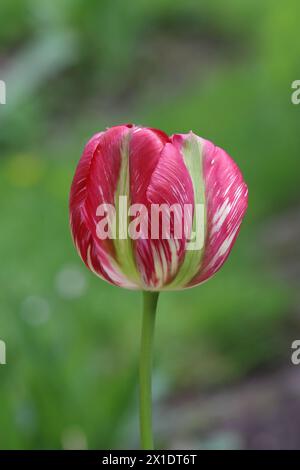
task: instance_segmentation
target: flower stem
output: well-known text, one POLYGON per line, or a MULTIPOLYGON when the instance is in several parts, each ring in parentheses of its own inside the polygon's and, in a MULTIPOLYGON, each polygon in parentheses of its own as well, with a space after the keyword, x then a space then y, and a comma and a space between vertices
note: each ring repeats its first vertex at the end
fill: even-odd
POLYGON ((152 357, 155 317, 159 293, 155 292, 143 291, 143 314, 141 339, 140 362, 140 367, 139 371, 140 377, 140 436, 142 449, 153 450, 152 420, 152 382, 151 378, 152 372, 152 357))

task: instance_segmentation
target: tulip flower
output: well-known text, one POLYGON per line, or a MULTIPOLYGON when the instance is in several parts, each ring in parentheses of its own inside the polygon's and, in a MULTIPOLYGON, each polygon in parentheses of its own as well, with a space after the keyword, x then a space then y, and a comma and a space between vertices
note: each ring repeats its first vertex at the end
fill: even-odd
POLYGON ((196 286, 212 277, 221 267, 227 258, 237 237, 247 206, 247 187, 238 166, 226 152, 209 141, 192 133, 169 136, 160 130, 130 125, 119 125, 94 135, 87 144, 77 167, 71 188, 70 201, 70 222, 74 243, 83 261, 90 270, 104 280, 116 286, 144 291, 144 303, 140 371, 140 415, 142 444, 144 448, 152 448, 151 411, 151 353, 155 314, 159 291, 179 290, 196 286), (161 225, 164 219, 166 231, 161 225))

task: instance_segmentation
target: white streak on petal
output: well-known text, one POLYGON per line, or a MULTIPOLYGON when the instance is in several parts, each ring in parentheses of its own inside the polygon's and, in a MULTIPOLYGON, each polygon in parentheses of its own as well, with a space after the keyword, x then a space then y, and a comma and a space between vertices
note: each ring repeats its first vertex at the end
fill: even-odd
POLYGON ((226 218, 230 212, 232 208, 232 206, 230 203, 229 198, 227 198, 222 205, 217 211, 213 218, 213 223, 211 235, 212 235, 220 230, 226 218))
MULTIPOLYGON (((107 259, 106 263, 102 262, 102 267, 106 274, 108 275, 112 282, 120 286, 131 289, 137 289, 138 285, 131 282, 126 278, 122 274, 118 269, 112 258, 108 256, 105 252, 101 250, 103 257, 106 257, 107 259)), ((87 262, 88 266, 92 272, 102 279, 104 279, 95 269, 92 262, 91 255, 91 246, 89 245, 87 249, 87 262)))
POLYGON ((219 248, 218 251, 213 258, 209 264, 207 268, 207 270, 208 270, 214 267, 219 259, 223 260, 223 257, 231 247, 231 244, 239 228, 239 226, 235 228, 235 229, 223 242, 219 248))

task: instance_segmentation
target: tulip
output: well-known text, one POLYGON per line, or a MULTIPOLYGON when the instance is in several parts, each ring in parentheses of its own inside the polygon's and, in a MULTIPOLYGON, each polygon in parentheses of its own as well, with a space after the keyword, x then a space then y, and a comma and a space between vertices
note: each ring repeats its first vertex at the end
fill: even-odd
POLYGON ((247 187, 237 166, 225 151, 215 146, 210 142, 193 134, 177 134, 170 137, 158 130, 125 125, 113 127, 94 136, 87 144, 77 168, 71 189, 70 206, 71 226, 75 245, 88 268, 103 279, 113 284, 126 288, 153 291, 180 289, 196 286, 206 280, 218 271, 228 256, 236 238, 247 206, 247 187), (188 242, 184 236, 180 239, 171 238, 154 240, 148 239, 129 240, 111 239, 101 240, 97 235, 96 230, 98 221, 97 209, 101 203, 114 204, 119 195, 127 196, 132 204, 142 203, 148 208, 152 204, 178 204, 182 207, 186 204, 204 204, 205 242, 201 249, 187 251, 186 247, 188 242))
POLYGON ((151 395, 151 347, 158 292, 165 290, 179 290, 196 286, 211 278, 221 267, 227 258, 237 237, 247 206, 247 188, 239 168, 226 152, 209 141, 192 133, 169 136, 160 130, 135 126, 130 124, 112 127, 93 136, 87 144, 77 167, 71 188, 70 201, 70 222, 74 243, 83 261, 92 272, 112 284, 125 288, 142 290, 144 294, 144 308, 140 373, 141 389, 141 423, 142 443, 145 448, 152 448, 151 415, 150 399, 151 395), (155 238, 151 237, 154 214, 151 208, 162 205, 161 218, 167 208, 176 207, 168 219, 169 225, 168 237, 161 230, 155 238), (131 207, 140 206, 138 222, 135 227, 144 225, 137 237, 128 237, 134 221, 131 212, 121 208, 121 200, 126 197, 131 207), (191 234, 198 235, 202 242, 194 249, 190 249, 191 234), (99 229, 109 222, 107 237, 99 236, 99 229), (181 236, 176 235, 177 226, 182 226, 181 236), (201 215, 200 226, 197 215, 201 215), (109 213, 111 207, 116 210, 109 213))

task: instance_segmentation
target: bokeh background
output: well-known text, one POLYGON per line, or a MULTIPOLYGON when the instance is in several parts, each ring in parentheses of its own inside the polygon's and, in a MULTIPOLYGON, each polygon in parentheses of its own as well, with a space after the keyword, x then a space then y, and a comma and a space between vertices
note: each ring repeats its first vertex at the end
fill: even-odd
POLYGON ((190 291, 161 294, 156 330, 154 376, 155 429, 158 447, 211 449, 300 448, 300 368, 291 364, 291 342, 300 338, 299 286, 300 270, 299 125, 300 107, 291 103, 291 82, 300 78, 299 0, 281 2, 254 0, 235 1, 123 0, 0 0, 0 79, 7 82, 7 105, 0 105, 0 338, 7 344, 7 364, 0 366, 0 449, 90 448, 133 448, 138 446, 137 389, 137 367, 141 318, 141 294, 112 287, 93 276, 84 266, 73 248, 68 225, 68 193, 75 166, 85 143, 92 134, 112 124, 131 122, 161 128, 169 133, 192 130, 224 147, 238 163, 249 186, 249 208, 239 238, 227 263, 212 281, 190 291))

